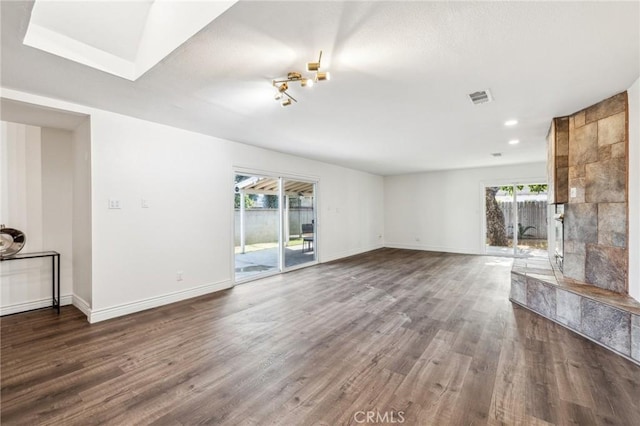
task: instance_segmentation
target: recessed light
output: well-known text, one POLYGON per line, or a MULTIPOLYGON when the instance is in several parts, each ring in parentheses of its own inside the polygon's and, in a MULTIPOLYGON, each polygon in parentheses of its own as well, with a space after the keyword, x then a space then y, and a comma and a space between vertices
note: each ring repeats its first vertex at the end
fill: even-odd
POLYGON ((515 145, 519 143, 519 140, 515 139, 511 140, 508 143, 511 145, 515 145))
POLYGON ((503 124, 506 126, 515 126, 518 122, 517 120, 513 119, 507 121, 503 124))

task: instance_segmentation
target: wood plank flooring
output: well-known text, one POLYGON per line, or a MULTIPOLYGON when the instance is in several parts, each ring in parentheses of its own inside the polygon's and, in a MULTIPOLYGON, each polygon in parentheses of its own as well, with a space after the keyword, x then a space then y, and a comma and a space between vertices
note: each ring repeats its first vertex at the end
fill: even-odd
POLYGON ((640 367, 508 301, 510 259, 390 249, 381 250, 245 284, 234 289, 91 325, 75 307, 63 307, 60 317, 48 309, 1 318, 1 421, 3 425, 37 425, 140 424, 171 425, 214 424, 243 425, 288 425, 396 424, 419 425, 636 425, 640 424, 640 367))

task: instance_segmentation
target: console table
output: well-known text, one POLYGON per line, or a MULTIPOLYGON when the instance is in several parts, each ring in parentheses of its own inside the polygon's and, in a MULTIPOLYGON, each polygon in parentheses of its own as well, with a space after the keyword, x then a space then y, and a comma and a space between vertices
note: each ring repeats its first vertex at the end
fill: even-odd
POLYGON ((1 262, 14 260, 51 257, 52 271, 52 308, 57 309, 57 313, 60 313, 60 254, 54 251, 43 251, 45 252, 24 253, 20 253, 10 256, 0 257, 1 262))

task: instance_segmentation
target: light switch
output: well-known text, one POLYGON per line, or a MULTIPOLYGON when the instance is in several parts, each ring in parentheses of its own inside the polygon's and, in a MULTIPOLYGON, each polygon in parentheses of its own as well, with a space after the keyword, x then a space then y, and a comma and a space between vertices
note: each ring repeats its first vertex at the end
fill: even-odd
POLYGON ((570 197, 572 198, 576 198, 577 196, 577 188, 573 187, 571 188, 570 189, 570 197))
POLYGON ((141 198, 141 207, 144 208, 149 208, 149 202, 148 200, 143 198, 142 200, 141 198))
POLYGON ((108 208, 111 209, 121 209, 120 199, 109 199, 108 208))

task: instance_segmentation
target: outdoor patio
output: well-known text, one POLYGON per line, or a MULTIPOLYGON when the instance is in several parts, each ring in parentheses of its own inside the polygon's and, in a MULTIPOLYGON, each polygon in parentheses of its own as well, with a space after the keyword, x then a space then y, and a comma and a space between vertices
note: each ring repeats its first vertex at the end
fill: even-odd
MULTIPOLYGON (((276 246, 258 249, 247 246, 248 250, 244 253, 235 253, 235 273, 236 281, 241 281, 251 276, 270 271, 278 271, 278 247, 276 246)), ((304 247, 300 244, 291 246, 285 248, 285 269, 306 263, 315 261, 315 251, 307 248, 303 253, 302 248, 304 247)))

